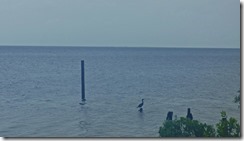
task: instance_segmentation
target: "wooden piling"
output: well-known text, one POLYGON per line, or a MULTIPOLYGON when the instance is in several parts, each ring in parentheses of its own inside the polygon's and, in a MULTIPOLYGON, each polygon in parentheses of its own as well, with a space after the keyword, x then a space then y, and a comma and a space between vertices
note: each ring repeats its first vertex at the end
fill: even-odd
POLYGON ((192 120, 193 120, 193 116, 190 110, 190 108, 187 109, 187 114, 186 118, 192 120))
POLYGON ((166 120, 172 120, 173 114, 172 110, 171 112, 170 110, 167 115, 166 120))
POLYGON ((84 60, 81 60, 81 99, 82 101, 86 101, 85 96, 85 73, 84 64, 84 60))

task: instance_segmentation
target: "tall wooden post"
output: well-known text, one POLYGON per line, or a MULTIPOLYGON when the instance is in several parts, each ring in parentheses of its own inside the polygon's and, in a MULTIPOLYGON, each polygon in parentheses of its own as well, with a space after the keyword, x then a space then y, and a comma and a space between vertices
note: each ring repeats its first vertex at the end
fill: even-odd
POLYGON ((84 60, 81 60, 81 95, 82 101, 86 101, 85 96, 85 77, 84 64, 84 60))

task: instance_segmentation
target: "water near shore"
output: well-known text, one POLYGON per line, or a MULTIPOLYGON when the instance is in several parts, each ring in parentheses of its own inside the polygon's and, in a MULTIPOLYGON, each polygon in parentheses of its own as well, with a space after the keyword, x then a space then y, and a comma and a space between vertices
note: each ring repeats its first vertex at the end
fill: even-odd
POLYGON ((218 122, 220 118, 220 113, 222 110, 226 111, 229 117, 234 117, 240 120, 240 111, 237 104, 232 102, 240 87, 240 49, 188 49, 166 48, 99 48, 39 47, 0 47, 0 101, 1 110, 0 117, 0 136, 9 137, 158 137, 158 130, 166 116, 168 111, 173 111, 178 117, 182 116, 186 116, 187 108, 191 108, 194 119, 210 124, 214 124, 218 122), (86 98, 87 100, 85 105, 79 105, 81 88, 80 83, 81 76, 80 69, 80 60, 85 60, 86 98), (136 107, 140 103, 142 98, 144 98, 144 112, 140 113, 136 107))

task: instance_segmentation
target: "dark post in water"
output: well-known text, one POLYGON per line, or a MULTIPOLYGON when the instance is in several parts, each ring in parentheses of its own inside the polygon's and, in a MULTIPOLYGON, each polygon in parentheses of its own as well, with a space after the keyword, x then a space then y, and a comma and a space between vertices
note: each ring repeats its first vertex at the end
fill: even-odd
POLYGON ((172 110, 171 112, 170 110, 167 115, 166 120, 172 120, 173 114, 172 110))
POLYGON ((82 101, 86 101, 85 96, 85 78, 84 65, 84 60, 81 60, 81 87, 82 101))

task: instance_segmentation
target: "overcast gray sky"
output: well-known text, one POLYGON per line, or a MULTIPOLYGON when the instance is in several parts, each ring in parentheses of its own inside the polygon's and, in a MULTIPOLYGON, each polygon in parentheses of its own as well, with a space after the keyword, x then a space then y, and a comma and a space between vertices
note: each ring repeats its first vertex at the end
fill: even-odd
POLYGON ((46 46, 51 45, 60 46, 124 46, 163 47, 221 47, 240 48, 240 0, 0 0, 0 45, 42 45, 46 46))

